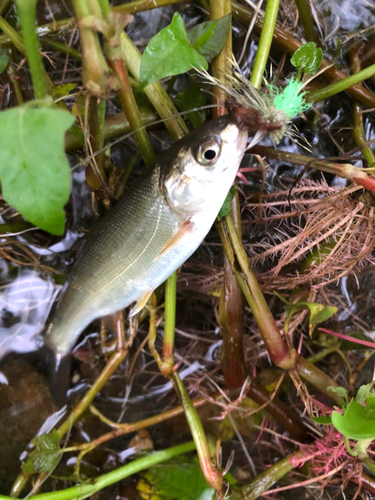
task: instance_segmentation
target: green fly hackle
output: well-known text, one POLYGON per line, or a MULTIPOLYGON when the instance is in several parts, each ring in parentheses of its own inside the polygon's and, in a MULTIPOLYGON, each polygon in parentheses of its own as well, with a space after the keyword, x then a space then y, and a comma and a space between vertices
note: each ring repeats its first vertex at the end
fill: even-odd
POLYGON ((291 121, 300 114, 309 109, 310 105, 305 102, 304 97, 305 93, 301 91, 303 84, 292 78, 283 90, 266 82, 264 91, 256 89, 244 75, 241 71, 236 61, 232 59, 232 71, 225 75, 225 78, 218 78, 211 75, 206 70, 198 70, 199 74, 210 84, 222 89, 228 101, 235 101, 237 109, 241 109, 243 116, 246 110, 254 110, 258 112, 260 118, 259 125, 261 129, 267 131, 270 137, 276 144, 280 142, 285 135, 290 136, 295 136, 296 134, 292 127, 291 121))

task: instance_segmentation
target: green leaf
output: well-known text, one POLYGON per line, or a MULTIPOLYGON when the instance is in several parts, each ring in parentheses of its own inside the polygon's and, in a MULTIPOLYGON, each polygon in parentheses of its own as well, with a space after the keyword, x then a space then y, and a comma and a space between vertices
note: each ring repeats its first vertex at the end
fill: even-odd
POLYGON ((74 123, 74 117, 67 112, 57 109, 18 107, 0 113, 0 140, 2 144, 0 151, 0 177, 2 185, 4 199, 18 210, 26 219, 43 229, 57 235, 61 235, 64 231, 65 215, 63 208, 69 198, 71 183, 71 173, 64 151, 64 132, 74 123))
POLYGON ((290 318, 296 313, 305 308, 308 308, 310 312, 309 323, 309 332, 310 338, 314 330, 317 325, 327 320, 337 312, 337 308, 333 306, 325 306, 324 304, 308 302, 302 301, 294 303, 287 301, 286 299, 276 292, 274 292, 277 297, 284 302, 288 306, 286 310, 287 317, 290 318))
POLYGON ((346 409, 345 413, 342 415, 335 410, 332 414, 332 423, 337 430, 347 438, 360 440, 367 439, 375 439, 375 411, 373 408, 367 409, 353 399, 352 399, 346 409))
POLYGON ((75 88, 77 87, 77 84, 73 83, 65 83, 67 84, 62 84, 54 86, 52 90, 52 96, 54 100, 58 99, 67 95, 75 88))
POLYGON ((348 391, 344 388, 342 387, 328 386, 327 389, 329 391, 335 394, 336 394, 342 398, 347 402, 348 400, 349 395, 348 391))
POLYGON ((224 217, 228 217, 230 213, 231 209, 231 203, 234 197, 237 190, 237 186, 233 185, 229 191, 227 196, 221 208, 217 217, 218 221, 221 221, 224 217))
POLYGON ((227 38, 231 24, 231 14, 230 14, 219 20, 213 21, 209 21, 199 24, 188 31, 187 35, 191 45, 208 61, 221 52, 227 38))
POLYGON ((373 386, 373 382, 371 382, 371 383, 363 385, 359 388, 357 394, 354 400, 360 404, 363 404, 366 400, 373 386))
POLYGON ((323 416, 321 417, 313 417, 312 420, 313 420, 317 423, 323 425, 327 425, 332 423, 332 421, 331 417, 327 416, 323 416))
POLYGON ((158 467, 152 467, 142 474, 142 480, 136 485, 142 498, 146 499, 163 500, 214 500, 215 496, 215 490, 209 486, 205 480, 197 459, 192 460, 188 457, 182 455, 158 467))
MULTIPOLYGON (((197 84, 192 87, 186 90, 179 92, 174 101, 179 111, 186 111, 195 108, 199 108, 205 105, 206 103, 205 99, 202 93, 200 84, 197 84)), ((186 118, 190 120, 194 128, 196 128, 204 123, 206 116, 204 111, 195 111, 186 114, 186 118)))
POLYGON ((8 64, 8 59, 7 52, 4 48, 0 46, 0 74, 5 70, 8 64))
POLYGON ((175 13, 172 20, 171 24, 162 30, 150 40, 142 56, 140 70, 140 88, 143 88, 151 83, 166 77, 176 75, 187 72, 194 67, 207 69, 208 65, 206 59, 195 50, 190 44, 187 35, 184 23, 179 13, 175 13))
POLYGON ((312 74, 316 72, 320 66, 323 58, 323 53, 321 48, 317 48, 315 42, 308 42, 300 47, 293 55, 291 59, 291 64, 297 68, 299 73, 303 71, 308 74, 312 74))
POLYGON ((54 429, 53 431, 47 434, 43 434, 33 439, 32 443, 35 447, 35 449, 30 455, 27 461, 22 464, 22 469, 29 473, 47 473, 52 472, 59 462, 61 452, 60 445, 60 439, 57 431, 54 429))
POLYGON ((327 320, 337 312, 337 307, 331 306, 326 306, 322 304, 317 303, 305 302, 299 302, 298 304, 306 307, 310 310, 309 325, 309 336, 311 337, 314 330, 317 325, 327 320))

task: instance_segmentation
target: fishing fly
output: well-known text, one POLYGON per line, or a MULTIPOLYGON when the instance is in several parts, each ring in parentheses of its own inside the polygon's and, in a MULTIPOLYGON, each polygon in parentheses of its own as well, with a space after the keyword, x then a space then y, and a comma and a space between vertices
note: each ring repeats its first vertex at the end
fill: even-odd
POLYGON ((310 108, 310 104, 306 102, 304 98, 306 93, 303 89, 303 83, 292 77, 284 89, 271 84, 265 80, 265 89, 261 91, 255 88, 245 76, 241 70, 236 60, 231 58, 232 71, 219 78, 212 76, 204 69, 197 69, 198 73, 203 77, 206 82, 223 90, 226 96, 226 106, 230 115, 242 126, 251 130, 258 130, 256 137, 256 143, 268 133, 273 142, 277 145, 286 135, 293 138, 297 135, 292 123, 293 119, 310 108))

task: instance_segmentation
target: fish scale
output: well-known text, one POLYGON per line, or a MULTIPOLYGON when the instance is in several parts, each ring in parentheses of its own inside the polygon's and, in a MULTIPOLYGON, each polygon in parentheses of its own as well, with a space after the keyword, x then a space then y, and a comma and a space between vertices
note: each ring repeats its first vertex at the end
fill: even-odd
POLYGON ((70 351, 83 329, 95 319, 126 307, 134 302, 138 303, 135 310, 143 306, 149 294, 183 264, 197 248, 211 227, 233 181, 246 147, 247 133, 239 129, 230 117, 226 116, 215 119, 192 132, 169 148, 161 157, 153 170, 149 172, 125 193, 120 200, 98 223, 90 232, 75 264, 53 318, 46 332, 45 341, 53 350, 57 358, 61 358, 70 351), (210 157, 215 153, 214 161, 203 157, 207 149, 210 157))

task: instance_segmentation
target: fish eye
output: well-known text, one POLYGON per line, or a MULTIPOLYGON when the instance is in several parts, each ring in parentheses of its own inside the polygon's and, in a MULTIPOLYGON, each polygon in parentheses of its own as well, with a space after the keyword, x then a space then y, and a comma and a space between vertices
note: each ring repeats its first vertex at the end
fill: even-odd
POLYGON ((203 166, 210 166, 214 164, 220 154, 220 145, 216 140, 211 140, 203 143, 198 146, 195 153, 196 160, 203 166))

